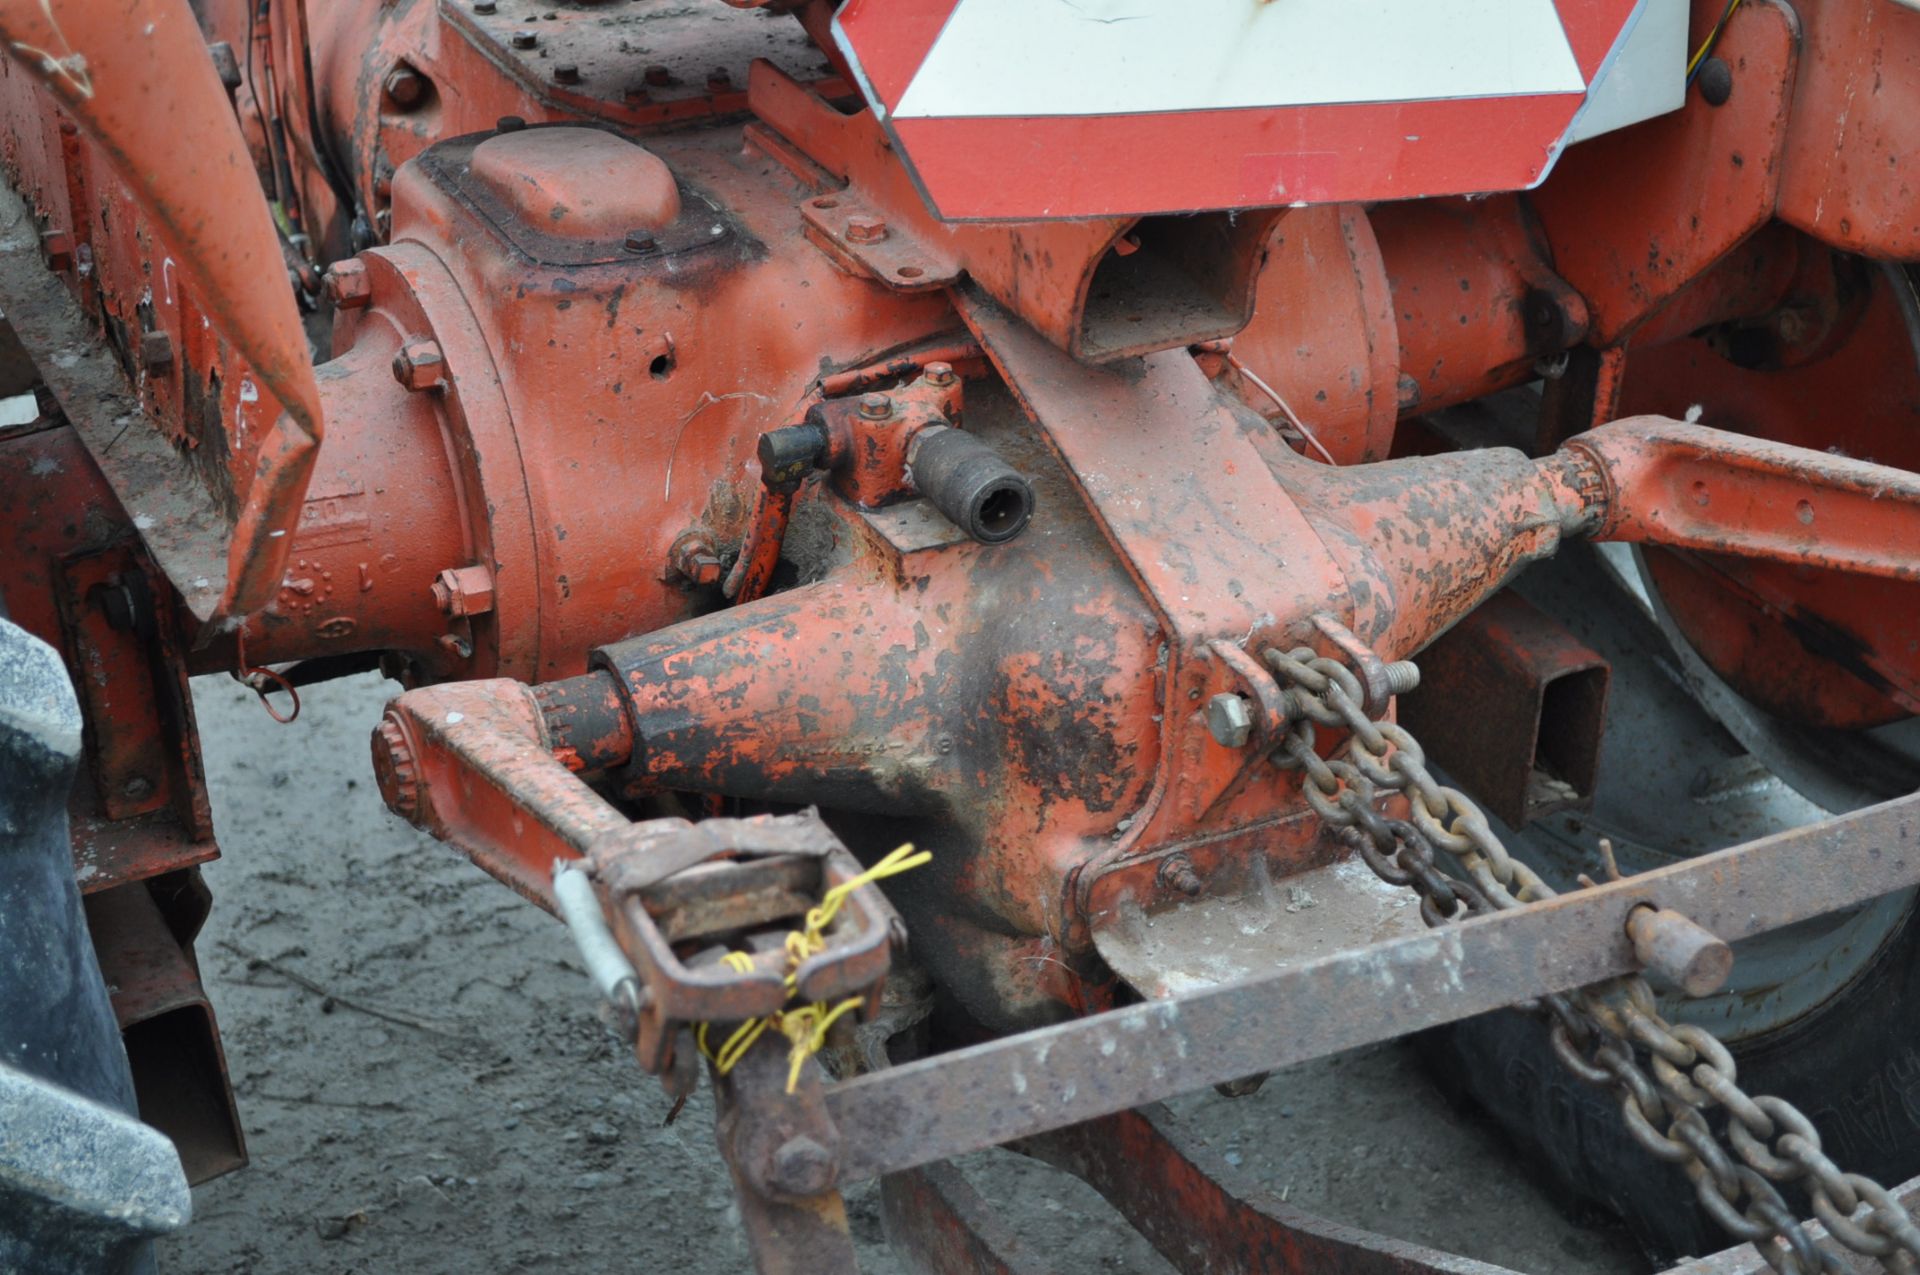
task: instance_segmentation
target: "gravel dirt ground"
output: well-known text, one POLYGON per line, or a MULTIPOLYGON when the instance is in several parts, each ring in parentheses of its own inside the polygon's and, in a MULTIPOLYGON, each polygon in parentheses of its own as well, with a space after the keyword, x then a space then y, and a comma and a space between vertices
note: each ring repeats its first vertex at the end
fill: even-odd
MULTIPOLYGON (((705 1275, 746 1271, 748 1262, 712 1140, 711 1103, 703 1090, 674 1125, 663 1125, 667 1103, 597 1023, 585 978, 561 928, 449 850, 385 812, 369 775, 367 737, 393 685, 370 675, 310 688, 297 723, 278 728, 244 688, 207 678, 194 687, 223 858, 206 869, 216 908, 198 947, 252 1153, 252 1166, 196 1190, 194 1223, 161 1249, 163 1271, 217 1273, 658 1272, 705 1275)), ((1444 1101, 1403 1045, 1343 1055, 1277 1074, 1252 1098, 1193 1095, 1172 1104, 1229 1160, 1300 1208, 1522 1271, 1590 1275, 1646 1269, 1620 1232, 1580 1228, 1561 1215, 1481 1122, 1444 1101)), ((963 1164, 977 1189, 1008 1212, 1017 1235, 1062 1274, 1171 1270, 1079 1181, 1006 1152, 985 1152, 963 1164)), ((886 1249, 875 1191, 861 1186, 848 1194, 864 1272, 893 1275, 908 1269, 886 1249)))

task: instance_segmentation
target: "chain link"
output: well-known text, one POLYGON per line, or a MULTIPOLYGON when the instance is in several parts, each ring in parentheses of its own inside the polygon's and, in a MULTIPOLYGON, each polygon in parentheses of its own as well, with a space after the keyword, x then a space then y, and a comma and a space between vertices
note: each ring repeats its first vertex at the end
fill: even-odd
MULTIPOLYGON (((1682 1167, 1706 1212, 1728 1233, 1753 1245, 1772 1270, 1797 1275, 1849 1269, 1812 1242, 1775 1184, 1804 1188, 1818 1220, 1841 1245, 1903 1275, 1920 1275, 1920 1228, 1889 1191, 1870 1178, 1843 1172, 1823 1153, 1819 1135, 1806 1115, 1779 1097, 1749 1095, 1738 1086, 1736 1063, 1724 1044, 1702 1027, 1670 1024, 1659 1014, 1650 985, 1636 974, 1541 998, 1526 1007, 1547 1016, 1552 1050, 1574 1076, 1615 1093, 1629 1136, 1656 1158, 1682 1167)), ((1510 855, 1471 798, 1433 778, 1418 741, 1396 723, 1368 718, 1359 681, 1344 664, 1304 648, 1264 653, 1288 699, 1288 731, 1272 753, 1278 766, 1302 772, 1305 799, 1325 824, 1354 848, 1379 878, 1418 893, 1423 918, 1430 927, 1555 896, 1556 892, 1532 869, 1510 855), (1387 818, 1378 808, 1382 795, 1404 794, 1409 818, 1387 818), (1320 728, 1348 732, 1332 756, 1322 756, 1315 740, 1320 728), (1436 849, 1445 851, 1464 876, 1449 874, 1436 863, 1436 849)))

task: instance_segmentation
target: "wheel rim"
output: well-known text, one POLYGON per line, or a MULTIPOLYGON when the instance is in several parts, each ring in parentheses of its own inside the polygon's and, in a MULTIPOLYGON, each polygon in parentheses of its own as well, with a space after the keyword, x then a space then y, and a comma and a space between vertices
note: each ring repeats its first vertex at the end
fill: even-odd
MULTIPOLYGON (((1623 873, 1645 871, 1885 799, 1880 787, 1920 773, 1920 718, 1849 739, 1858 770, 1850 775, 1819 759, 1818 749, 1838 732, 1809 732, 1774 722, 1719 681, 1677 633, 1660 624, 1658 597, 1625 547, 1578 548, 1529 572, 1516 587, 1611 661, 1615 671, 1600 773, 1591 809, 1552 816, 1518 831, 1495 823, 1502 837, 1558 888, 1575 888, 1577 873, 1600 876, 1599 839, 1609 838, 1623 873)), ((1903 924, 1916 894, 1910 891, 1738 943, 1733 974, 1723 991, 1697 1000, 1662 991, 1663 1013, 1710 1027, 1729 1041, 1748 1041, 1786 1029, 1838 995, 1862 973, 1903 924)))

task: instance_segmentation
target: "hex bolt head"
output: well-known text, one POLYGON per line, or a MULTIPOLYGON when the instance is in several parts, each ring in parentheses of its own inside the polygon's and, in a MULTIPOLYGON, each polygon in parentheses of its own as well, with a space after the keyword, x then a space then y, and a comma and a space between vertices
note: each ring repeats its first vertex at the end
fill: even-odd
POLYGON ((817 1196, 831 1189, 837 1180, 838 1164, 834 1154, 811 1137, 801 1134, 788 1139, 773 1152, 768 1167, 768 1185, 776 1191, 792 1197, 803 1198, 817 1196))
POLYGON ((651 86, 662 87, 674 84, 674 78, 669 68, 664 65, 655 64, 646 67, 643 73, 644 83, 651 86))
POLYGON ((497 8, 496 0, 474 0, 472 7, 474 14, 482 16, 491 16, 496 12, 497 8))
POLYGON ((418 107, 425 101, 429 84, 428 80, 409 64, 403 61, 396 64, 389 72, 383 82, 383 90, 395 107, 402 111, 410 111, 418 107))
POLYGON ((394 356, 392 367, 396 379, 410 392, 432 391, 444 387, 447 377, 444 355, 437 342, 430 339, 408 341, 394 356))
POLYGON ((510 44, 512 48, 519 50, 529 50, 535 48, 539 42, 538 32, 526 29, 521 29, 513 32, 510 37, 510 44))
POLYGON ((893 415, 893 401, 889 395, 875 392, 862 395, 858 407, 859 414, 862 418, 872 420, 886 420, 893 415))
POLYGON ((153 330, 142 335, 140 348, 141 362, 150 375, 165 374, 172 366, 174 355, 170 336, 164 330, 153 330))
POLYGON ((560 63, 553 68, 552 77, 556 83, 568 85, 576 85, 582 82, 582 74, 578 66, 572 63, 560 63))
POLYGON ((720 583, 722 563, 707 536, 699 531, 689 531, 678 537, 669 550, 669 570, 698 588, 720 583))
POLYGON ((938 388, 945 388, 955 384, 956 376, 950 363, 936 361, 925 365, 924 374, 928 383, 938 388))
POLYGON ((1214 740, 1223 747, 1238 749, 1244 747, 1251 737, 1253 723, 1247 703, 1240 695, 1230 692, 1223 692, 1213 696, 1208 702, 1206 713, 1208 729, 1214 740))
POLYGON ((324 287, 328 297, 337 310, 350 310, 364 308, 371 301, 371 284, 365 263, 357 259, 346 259, 334 263, 324 276, 324 287))
POLYGON ((655 251, 659 244, 652 232, 636 229, 627 233, 622 244, 627 251, 635 253, 645 253, 655 251))
POLYGON ((855 215, 847 219, 845 230, 845 237, 849 242, 865 244, 876 243, 886 239, 888 235, 887 223, 881 218, 865 215, 855 215))
POLYGON ((729 89, 733 83, 729 71, 725 68, 716 68, 707 75, 706 83, 708 90, 717 92, 729 89))

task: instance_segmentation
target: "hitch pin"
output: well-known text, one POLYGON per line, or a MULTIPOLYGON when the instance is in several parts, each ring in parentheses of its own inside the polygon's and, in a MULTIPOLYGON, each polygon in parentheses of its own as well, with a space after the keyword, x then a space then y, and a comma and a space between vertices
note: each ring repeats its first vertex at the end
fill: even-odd
POLYGON ((564 860, 555 860, 553 868, 554 891, 559 910, 591 978, 604 999, 622 1015, 636 1016, 644 1003, 644 992, 636 971, 616 941, 607 923, 588 873, 564 860))
MULTIPOLYGON (((1661 975, 1691 999, 1709 995, 1724 987, 1734 960, 1730 945, 1682 913, 1645 901, 1630 908, 1625 928, 1639 966, 1661 975)), ((1623 880, 1610 839, 1603 837, 1597 842, 1608 882, 1623 880)), ((1596 883, 1583 872, 1576 877, 1582 886, 1593 889, 1596 883)))
POLYGON ((1734 963, 1730 945, 1681 913, 1646 903, 1636 905, 1629 913, 1626 930, 1639 964, 1665 977, 1689 997, 1707 996, 1723 987, 1734 963))

